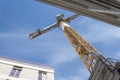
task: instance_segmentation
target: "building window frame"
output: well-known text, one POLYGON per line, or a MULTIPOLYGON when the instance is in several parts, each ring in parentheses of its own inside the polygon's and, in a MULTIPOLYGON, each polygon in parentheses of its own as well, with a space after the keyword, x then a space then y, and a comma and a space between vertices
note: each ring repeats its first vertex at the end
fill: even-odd
POLYGON ((38 74, 38 80, 47 80, 47 72, 41 71, 39 71, 38 74))
POLYGON ((10 76, 14 77, 19 78, 20 74, 22 70, 22 67, 16 66, 14 66, 11 71, 9 76, 10 76))

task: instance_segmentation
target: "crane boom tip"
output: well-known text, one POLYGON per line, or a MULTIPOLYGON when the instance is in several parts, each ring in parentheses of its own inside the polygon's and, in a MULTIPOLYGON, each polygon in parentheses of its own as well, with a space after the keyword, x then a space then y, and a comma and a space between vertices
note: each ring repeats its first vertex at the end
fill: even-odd
POLYGON ((39 29, 33 33, 31 33, 29 34, 29 38, 32 39, 40 35, 41 35, 41 31, 39 29))

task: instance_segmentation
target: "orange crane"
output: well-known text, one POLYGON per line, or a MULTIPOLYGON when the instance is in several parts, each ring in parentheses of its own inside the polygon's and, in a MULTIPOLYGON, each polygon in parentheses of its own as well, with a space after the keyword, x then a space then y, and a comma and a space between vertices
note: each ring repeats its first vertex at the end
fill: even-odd
MULTIPOLYGON (((30 33, 29 35, 32 40, 34 38, 53 29, 58 27, 61 28, 61 29, 64 33, 72 45, 82 61, 83 62, 90 73, 93 74, 93 72, 96 72, 94 71, 98 69, 94 68, 99 65, 101 62, 105 64, 102 65, 105 65, 108 69, 114 71, 112 72, 117 71, 117 75, 120 77, 118 70, 120 67, 117 62, 117 67, 116 69, 116 64, 114 64, 103 56, 102 56, 100 52, 99 52, 91 45, 80 35, 70 27, 67 23, 68 22, 69 22, 79 16, 79 15, 76 14, 72 16, 65 19, 64 20, 64 16, 65 15, 61 14, 56 16, 57 22, 41 30, 38 29, 38 30, 33 33, 30 33), (98 62, 99 64, 97 64, 98 62)), ((91 78, 90 80, 98 80, 100 79, 95 79, 91 78)), ((114 79, 110 79, 108 80, 112 80, 114 79)), ((109 79, 104 79, 107 80, 109 79)), ((95 73, 94 75, 96 75, 95 73)), ((102 78, 101 80, 103 80, 102 78)), ((92 76, 93 78, 93 75, 92 76)))

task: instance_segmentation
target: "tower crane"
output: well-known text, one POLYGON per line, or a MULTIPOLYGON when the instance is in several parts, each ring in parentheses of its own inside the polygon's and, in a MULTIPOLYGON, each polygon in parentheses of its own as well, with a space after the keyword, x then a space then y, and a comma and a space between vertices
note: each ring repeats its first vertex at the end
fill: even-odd
POLYGON ((70 42, 79 56, 82 61, 88 70, 91 74, 90 78, 88 79, 91 80, 120 80, 120 62, 116 62, 114 63, 108 59, 107 59, 91 45, 80 35, 67 24, 67 23, 76 18, 80 15, 76 14, 72 16, 65 19, 64 20, 64 15, 62 14, 56 16, 57 22, 41 30, 40 29, 36 29, 38 30, 34 32, 29 34, 30 38, 32 39, 38 37, 38 36, 43 34, 53 29, 58 27, 59 28, 63 31, 67 38, 70 42), (104 73, 104 75, 101 74, 104 73), (104 77, 107 76, 109 77, 104 77), (106 74, 105 72, 106 70, 106 74), (112 78, 111 76, 112 74, 112 78))

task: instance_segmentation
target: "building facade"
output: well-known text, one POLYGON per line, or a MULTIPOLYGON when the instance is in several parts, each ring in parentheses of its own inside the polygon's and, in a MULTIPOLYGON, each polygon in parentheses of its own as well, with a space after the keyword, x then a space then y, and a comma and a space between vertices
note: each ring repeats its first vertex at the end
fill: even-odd
POLYGON ((22 62, 24 61, 20 62, 22 61, 17 61, 12 59, 4 58, 2 58, 4 57, 0 58, 0 80, 54 80, 54 69, 51 67, 40 65, 28 63, 22 62))

